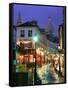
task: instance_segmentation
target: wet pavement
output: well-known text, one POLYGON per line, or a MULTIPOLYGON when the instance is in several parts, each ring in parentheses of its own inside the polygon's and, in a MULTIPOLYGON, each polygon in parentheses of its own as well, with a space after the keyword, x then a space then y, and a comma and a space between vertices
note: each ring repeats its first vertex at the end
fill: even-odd
POLYGON ((64 81, 64 77, 58 75, 55 70, 52 64, 50 63, 51 64, 46 64, 42 66, 42 67, 37 69, 37 73, 39 78, 41 79, 42 83, 41 84, 56 83, 63 83, 64 81))

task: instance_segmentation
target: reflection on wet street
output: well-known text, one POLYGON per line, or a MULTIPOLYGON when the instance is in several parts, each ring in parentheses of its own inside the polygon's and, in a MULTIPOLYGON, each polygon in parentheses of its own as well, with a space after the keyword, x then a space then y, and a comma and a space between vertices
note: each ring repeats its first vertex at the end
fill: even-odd
POLYGON ((40 78, 42 82, 41 81, 42 84, 53 83, 63 83, 64 82, 64 78, 58 75, 55 70, 52 64, 50 63, 51 64, 46 64, 42 66, 42 67, 37 69, 37 73, 39 78, 40 78))

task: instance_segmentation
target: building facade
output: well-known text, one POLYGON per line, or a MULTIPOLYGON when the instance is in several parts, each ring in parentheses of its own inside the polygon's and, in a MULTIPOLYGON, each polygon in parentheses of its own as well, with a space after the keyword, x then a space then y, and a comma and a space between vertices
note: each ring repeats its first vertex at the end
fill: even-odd
MULTIPOLYGON (((34 55, 35 57, 36 56, 36 59, 37 64, 41 63, 40 62, 41 60, 43 64, 44 60, 44 55, 43 57, 44 53, 42 50, 39 55, 39 51, 37 50, 41 50, 38 48, 41 48, 45 45, 42 43, 42 39, 44 42, 44 40, 45 38, 45 42, 46 40, 45 36, 44 38, 43 40, 42 38, 42 36, 40 32, 39 28, 36 21, 30 21, 32 22, 27 22, 23 24, 20 24, 16 26, 16 41, 17 51, 20 52, 21 56, 22 54, 22 60, 20 60, 22 64, 23 63, 31 63, 35 61, 33 61, 34 59, 34 55), (35 46, 35 41, 34 40, 35 36, 39 39, 37 41, 35 46), (36 50, 36 55, 35 55, 35 53, 36 50), (42 51, 43 55, 41 53, 42 51)), ((17 60, 21 59, 18 57, 18 52, 17 54, 17 60)))

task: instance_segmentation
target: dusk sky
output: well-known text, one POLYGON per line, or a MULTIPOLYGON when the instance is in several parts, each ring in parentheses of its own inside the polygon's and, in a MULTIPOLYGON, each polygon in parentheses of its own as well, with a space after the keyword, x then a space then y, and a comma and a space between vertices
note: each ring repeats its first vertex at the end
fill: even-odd
POLYGON ((63 7, 59 7, 45 6, 38 6, 26 5, 18 4, 14 4, 14 13, 13 11, 14 15, 13 18, 14 16, 13 20, 14 18, 14 25, 16 25, 17 20, 19 13, 20 13, 23 24, 24 23, 28 21, 36 20, 37 21, 40 28, 44 28, 44 30, 47 25, 48 21, 48 19, 49 15, 51 17, 51 21, 54 27, 54 32, 57 37, 58 35, 58 25, 62 24, 63 22, 63 7))

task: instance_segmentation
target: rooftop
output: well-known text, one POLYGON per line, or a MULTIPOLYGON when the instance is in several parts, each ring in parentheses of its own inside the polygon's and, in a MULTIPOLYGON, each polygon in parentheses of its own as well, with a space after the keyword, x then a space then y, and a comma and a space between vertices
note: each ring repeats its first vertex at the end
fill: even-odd
POLYGON ((16 27, 40 27, 37 25, 37 21, 29 21, 25 23, 18 24, 16 27))

